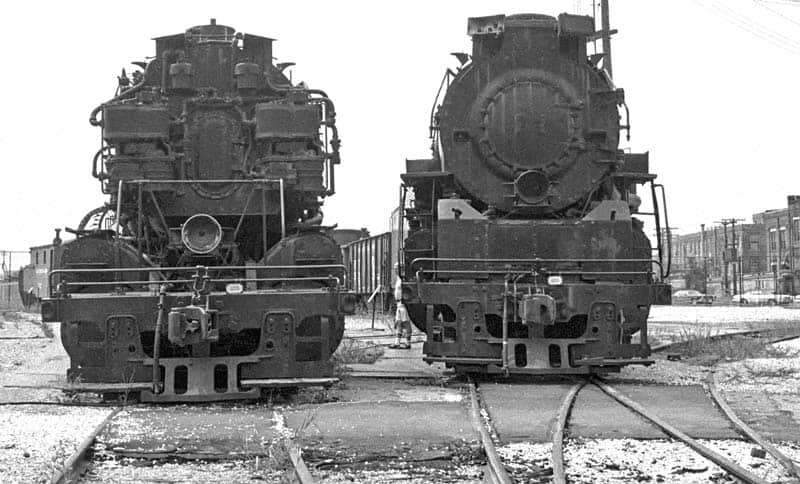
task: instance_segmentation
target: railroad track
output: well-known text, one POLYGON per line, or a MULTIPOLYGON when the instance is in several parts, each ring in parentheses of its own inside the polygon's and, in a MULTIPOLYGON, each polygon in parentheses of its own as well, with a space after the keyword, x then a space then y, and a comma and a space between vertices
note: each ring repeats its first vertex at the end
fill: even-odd
MULTIPOLYGON (((116 407, 109 414, 81 443, 73 454, 65 462, 62 468, 55 473, 50 481, 51 484, 71 484, 80 482, 82 478, 91 468, 94 461, 94 452, 98 437, 118 415, 122 407, 116 407)), ((287 481, 302 484, 310 484, 317 483, 303 459, 301 449, 285 431, 281 437, 289 466, 284 475, 287 481)), ((144 459, 155 462, 160 461, 175 460, 178 455, 172 452, 123 452, 119 456, 144 459)), ((199 460, 224 460, 227 456, 208 453, 181 455, 179 461, 186 462, 191 462, 199 460)), ((274 417, 276 422, 283 417, 278 411, 274 409, 274 417)), ((243 454, 236 457, 247 455, 243 454)))
MULTIPOLYGON (((705 458, 711 461, 740 481, 749 484, 768 484, 764 479, 742 467, 692 438, 645 407, 624 395, 611 385, 597 378, 593 378, 576 382, 569 390, 560 405, 551 429, 552 441, 551 459, 552 467, 552 476, 542 468, 533 472, 542 476, 543 482, 550 481, 556 484, 566 484, 567 478, 563 447, 569 416, 577 395, 585 385, 594 385, 620 404, 633 411, 655 426, 676 441, 681 442, 705 458)), ((479 389, 471 379, 468 384, 470 393, 471 417, 473 425, 479 433, 487 459, 484 474, 484 481, 489 483, 508 484, 514 483, 497 451, 486 421, 481 414, 483 410, 478 397, 479 389)), ((717 391, 715 383, 711 381, 707 387, 714 401, 728 420, 740 434, 763 449, 781 463, 788 473, 796 478, 800 478, 800 469, 798 465, 740 420, 717 391)))
POLYGON ((66 484, 78 482, 81 476, 89 466, 91 462, 94 445, 98 436, 108 424, 119 412, 122 408, 118 407, 113 409, 105 419, 96 427, 92 431, 81 443, 76 450, 64 464, 61 470, 57 471, 51 479, 51 484, 66 484))

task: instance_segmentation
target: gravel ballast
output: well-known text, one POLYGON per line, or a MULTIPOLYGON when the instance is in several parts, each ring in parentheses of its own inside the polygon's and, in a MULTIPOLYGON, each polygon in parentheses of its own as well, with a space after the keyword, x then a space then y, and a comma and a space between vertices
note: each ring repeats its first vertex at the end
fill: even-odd
POLYGON ((53 475, 76 450, 79 445, 104 419, 113 410, 105 408, 69 407, 25 405, 0 407, 0 483, 36 483, 49 482, 53 475))

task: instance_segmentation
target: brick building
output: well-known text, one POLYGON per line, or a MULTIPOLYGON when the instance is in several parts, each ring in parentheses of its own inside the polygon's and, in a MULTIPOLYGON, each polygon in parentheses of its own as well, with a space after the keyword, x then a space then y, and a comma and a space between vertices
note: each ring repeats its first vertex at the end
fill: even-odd
POLYGON ((771 273, 783 269, 787 269, 794 273, 800 272, 800 196, 789 196, 787 200, 787 207, 758 213, 753 215, 753 219, 763 226, 762 236, 766 239, 766 263, 771 273))
MULTIPOLYGON (((734 225, 703 227, 701 231, 683 235, 674 235, 672 245, 672 271, 675 278, 683 278, 692 268, 704 271, 707 281, 719 284, 722 293, 740 292, 738 289, 743 275, 759 275, 768 272, 767 257, 767 243, 763 224, 755 223, 738 223, 734 225)), ((749 284, 745 284, 746 289, 749 284)))

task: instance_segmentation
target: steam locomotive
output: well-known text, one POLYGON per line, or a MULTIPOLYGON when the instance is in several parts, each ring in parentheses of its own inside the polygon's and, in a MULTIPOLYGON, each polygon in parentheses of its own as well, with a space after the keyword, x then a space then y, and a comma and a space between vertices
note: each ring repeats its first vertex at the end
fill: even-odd
POLYGON ((240 32, 211 20, 210 24, 155 39, 156 55, 129 76, 123 69, 116 95, 91 112, 90 123, 101 128, 101 147, 94 156, 92 171, 110 202, 88 213, 73 232, 77 238, 63 243, 58 235, 50 279, 51 294, 41 305, 43 321, 61 321, 61 339, 72 363, 67 375, 74 385, 102 393, 139 392, 142 401, 202 401, 259 397, 263 388, 331 382, 331 356, 343 337, 344 315, 354 309, 354 298, 342 288, 344 272, 339 247, 322 225, 322 199, 334 193, 334 167, 340 162, 334 104, 323 91, 292 83, 283 71, 293 63, 273 64, 272 39, 240 32))
POLYGON ((605 68, 599 67, 603 54, 587 55, 587 43, 596 36, 593 18, 584 16, 526 14, 469 18, 468 33, 472 39, 472 55, 455 53, 462 64, 457 73, 447 70, 431 118, 432 158, 407 160, 401 191, 402 222, 394 229, 403 234, 400 274, 403 280, 403 298, 413 323, 428 335, 423 349, 427 362, 442 362, 462 373, 586 374, 598 371, 617 371, 626 364, 652 364, 647 337, 647 317, 652 304, 669 303, 669 286, 663 282, 669 270, 668 252, 662 247, 661 220, 666 218, 664 189, 649 171, 649 153, 626 153, 618 148, 621 130, 630 130, 629 121, 622 125, 620 110, 628 113, 623 90, 616 87, 605 68), (642 199, 636 189, 649 184, 653 211, 639 211, 642 199), (644 217, 653 218, 658 242, 654 249, 644 231, 644 217))

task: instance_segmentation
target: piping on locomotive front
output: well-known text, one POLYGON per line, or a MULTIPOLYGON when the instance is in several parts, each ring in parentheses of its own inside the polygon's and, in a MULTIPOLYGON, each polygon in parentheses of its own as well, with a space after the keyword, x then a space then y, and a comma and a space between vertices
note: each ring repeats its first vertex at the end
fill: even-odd
POLYGON ((427 362, 441 362, 462 372, 550 374, 584 374, 599 371, 616 371, 628 364, 651 364, 646 323, 651 304, 669 304, 670 287, 664 283, 669 271, 669 249, 662 247, 662 228, 667 223, 664 191, 649 171, 649 153, 625 153, 617 147, 621 130, 629 130, 628 119, 621 123, 620 108, 627 114, 623 90, 615 87, 608 73, 597 66, 603 55, 587 55, 586 44, 595 34, 594 19, 585 16, 522 14, 468 19, 468 31, 473 43, 472 55, 456 54, 462 64, 457 73, 448 70, 442 82, 444 96, 431 114, 432 159, 408 160, 400 195, 404 221, 396 228, 403 233, 401 255, 404 300, 415 325, 428 334, 423 348, 427 362), (648 184, 652 211, 640 211, 641 199, 636 190, 648 184), (656 228, 658 243, 653 247, 644 232, 644 217, 656 228))
POLYGON ((291 82, 282 72, 290 63, 273 65, 272 39, 243 33, 212 23, 156 39, 156 56, 129 77, 123 69, 116 96, 91 112, 90 123, 101 128, 102 146, 93 159, 93 170, 110 202, 88 213, 73 233, 77 237, 56 247, 50 297, 42 303, 43 321, 61 321, 61 339, 72 363, 67 376, 79 386, 102 393, 139 392, 143 401, 203 401, 260 397, 262 388, 332 381, 331 356, 343 337, 344 314, 354 311, 354 298, 343 289, 344 271, 339 247, 322 226, 322 199, 334 193, 334 168, 339 162, 339 144, 333 103, 324 92, 291 82))

